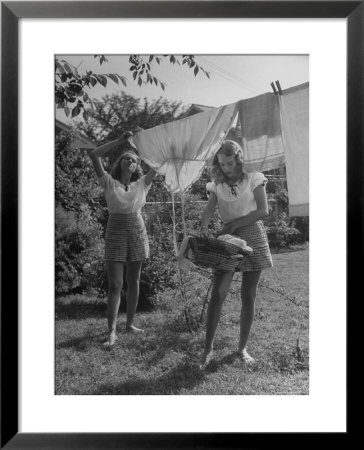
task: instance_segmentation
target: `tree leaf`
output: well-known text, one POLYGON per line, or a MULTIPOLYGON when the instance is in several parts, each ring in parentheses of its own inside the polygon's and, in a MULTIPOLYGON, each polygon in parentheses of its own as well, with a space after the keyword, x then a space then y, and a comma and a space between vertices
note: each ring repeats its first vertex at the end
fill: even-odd
POLYGON ((142 84, 142 79, 140 76, 138 79, 138 85, 141 86, 142 84))
POLYGON ((64 111, 67 117, 69 116, 70 112, 70 108, 66 106, 64 107, 64 111))
POLYGON ((71 67, 66 63, 64 65, 64 69, 65 69, 67 73, 72 73, 71 67))
POLYGON ((100 83, 105 87, 106 87, 107 83, 107 78, 103 75, 96 75, 97 78, 100 83))
POLYGON ((114 74, 108 74, 107 76, 113 81, 117 84, 119 83, 119 81, 116 75, 114 74))
POLYGON ((199 68, 196 64, 194 71, 194 75, 196 76, 199 70, 199 68))
POLYGON ((73 118, 80 114, 81 110, 81 109, 77 104, 72 110, 72 118, 73 118))
POLYGON ((135 80, 137 76, 137 72, 135 71, 133 74, 133 79, 135 80))
POLYGON ((64 70, 64 69, 60 63, 56 60, 56 67, 59 71, 62 75, 65 71, 64 70))

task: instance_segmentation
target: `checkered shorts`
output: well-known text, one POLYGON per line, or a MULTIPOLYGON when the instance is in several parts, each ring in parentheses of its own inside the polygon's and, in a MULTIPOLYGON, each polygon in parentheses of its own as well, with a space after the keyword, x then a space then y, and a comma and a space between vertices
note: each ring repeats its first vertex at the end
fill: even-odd
POLYGON ((265 268, 273 267, 273 262, 270 250, 267 236, 263 222, 259 220, 251 226, 242 227, 237 229, 233 234, 245 240, 249 246, 253 249, 252 255, 244 257, 241 264, 239 264, 236 270, 244 272, 251 271, 259 271, 265 268))
POLYGON ((149 257, 149 242, 145 224, 140 212, 137 213, 123 214, 122 213, 110 214, 107 225, 105 239, 105 260, 110 261, 118 261, 122 262, 139 261, 149 257))

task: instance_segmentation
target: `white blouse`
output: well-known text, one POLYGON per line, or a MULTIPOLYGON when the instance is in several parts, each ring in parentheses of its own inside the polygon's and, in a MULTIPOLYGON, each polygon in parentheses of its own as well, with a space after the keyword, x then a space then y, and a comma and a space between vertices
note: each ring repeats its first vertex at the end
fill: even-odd
POLYGON ((242 217, 257 209, 257 205, 254 196, 254 190, 260 185, 265 185, 268 180, 262 173, 248 173, 246 178, 236 184, 232 187, 224 183, 215 184, 215 182, 211 182, 207 183, 206 188, 208 192, 214 192, 217 197, 217 202, 222 221, 226 224, 229 223, 235 219, 242 217))
POLYGON ((125 186, 113 178, 109 173, 105 173, 102 177, 98 177, 99 182, 104 191, 105 198, 108 206, 109 213, 126 213, 139 212, 146 201, 146 195, 150 187, 145 185, 145 176, 143 176, 136 181, 131 183, 128 190, 126 191, 125 186))

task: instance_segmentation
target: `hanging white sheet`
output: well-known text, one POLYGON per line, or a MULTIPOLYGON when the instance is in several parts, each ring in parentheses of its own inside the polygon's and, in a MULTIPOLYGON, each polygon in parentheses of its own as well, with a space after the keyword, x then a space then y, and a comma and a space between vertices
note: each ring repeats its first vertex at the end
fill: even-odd
POLYGON ((242 145, 244 153, 244 165, 247 172, 261 172, 281 167, 286 163, 290 216, 308 216, 309 191, 308 174, 308 134, 308 104, 309 83, 304 84, 284 90, 280 96, 268 93, 249 99, 245 99, 238 102, 139 132, 133 138, 142 159, 160 174, 164 175, 166 184, 171 193, 183 193, 192 183, 198 179, 206 163, 217 151, 223 139, 232 137, 242 145), (235 124, 239 113, 239 122, 236 128, 232 129, 235 124))
POLYGON ((296 87, 284 90, 280 97, 282 133, 285 150, 286 169, 289 203, 289 216, 309 216, 309 84, 305 83, 296 87))
POLYGON ((198 179, 206 163, 215 153, 229 130, 237 119, 238 110, 236 103, 204 112, 179 120, 136 133, 132 138, 138 149, 141 158, 152 168, 165 177, 165 183, 171 193, 183 193, 192 183, 198 179))

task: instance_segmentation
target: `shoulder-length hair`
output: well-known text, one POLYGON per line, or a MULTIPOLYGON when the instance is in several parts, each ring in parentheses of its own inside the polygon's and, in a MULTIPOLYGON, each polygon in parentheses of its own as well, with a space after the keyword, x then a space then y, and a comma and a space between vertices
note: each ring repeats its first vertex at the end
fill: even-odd
POLYGON ((244 169, 243 165, 244 161, 243 156, 243 152, 241 146, 236 142, 232 140, 226 140, 222 142, 222 143, 218 151, 214 156, 210 169, 210 174, 213 181, 217 184, 227 182, 228 178, 222 170, 218 160, 218 155, 232 156, 235 155, 235 159, 240 172, 239 176, 238 181, 241 181, 248 176, 244 169))
POLYGON ((135 171, 132 175, 130 180, 131 182, 136 181, 143 175, 141 164, 141 160, 136 151, 136 147, 130 142, 128 141, 122 144, 122 152, 121 154, 112 165, 110 170, 110 174, 114 179, 119 180, 121 179, 121 162, 124 157, 128 155, 131 155, 137 158, 137 167, 135 171))

